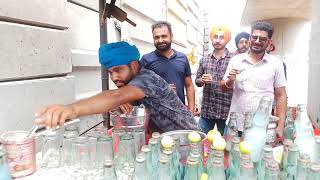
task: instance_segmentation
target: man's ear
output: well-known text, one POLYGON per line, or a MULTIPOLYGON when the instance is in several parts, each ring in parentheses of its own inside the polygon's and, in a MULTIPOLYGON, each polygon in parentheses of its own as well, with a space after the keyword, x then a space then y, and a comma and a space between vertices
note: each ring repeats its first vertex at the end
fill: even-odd
POLYGON ((139 62, 135 60, 136 61, 131 61, 130 63, 131 69, 132 69, 137 72, 140 67, 140 66, 139 62))

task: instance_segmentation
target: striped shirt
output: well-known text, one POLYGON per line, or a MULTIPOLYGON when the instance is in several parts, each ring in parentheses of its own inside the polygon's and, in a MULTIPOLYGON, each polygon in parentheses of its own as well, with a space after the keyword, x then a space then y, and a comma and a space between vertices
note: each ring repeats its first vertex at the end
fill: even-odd
POLYGON ((235 69, 242 71, 237 76, 236 80, 234 84, 232 101, 231 103, 230 112, 235 112, 238 116, 237 120, 238 130, 243 132, 244 124, 244 113, 249 112, 255 113, 257 107, 262 96, 267 96, 273 99, 274 97, 274 89, 277 88, 286 86, 286 82, 284 70, 283 66, 282 61, 275 56, 265 53, 262 60, 257 63, 252 63, 247 53, 243 53, 235 56, 231 59, 223 79, 226 80, 230 70, 235 69))
POLYGON ((213 82, 209 84, 205 84, 203 90, 203 97, 201 111, 201 116, 205 118, 212 119, 221 119, 225 120, 227 119, 232 97, 232 92, 225 93, 221 91, 219 83, 222 79, 230 60, 232 54, 226 49, 225 55, 218 61, 213 55, 213 53, 211 53, 201 59, 197 73, 195 82, 197 86, 201 87, 200 79, 203 74, 211 74, 213 78, 213 82))

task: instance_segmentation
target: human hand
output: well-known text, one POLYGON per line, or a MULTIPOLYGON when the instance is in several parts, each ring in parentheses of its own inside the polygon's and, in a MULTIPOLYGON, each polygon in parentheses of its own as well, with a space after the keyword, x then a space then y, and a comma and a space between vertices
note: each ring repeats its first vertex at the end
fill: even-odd
POLYGON ((133 108, 133 107, 130 103, 126 103, 119 106, 119 107, 123 113, 127 115, 130 114, 133 108))
POLYGON ((41 124, 45 125, 47 129, 52 128, 56 129, 59 124, 59 127, 63 127, 64 123, 67 119, 72 119, 77 117, 77 115, 76 111, 72 106, 58 105, 52 105, 39 109, 35 114, 36 117, 35 122, 37 124, 41 124))
POLYGON ((237 69, 231 69, 228 76, 227 76, 233 83, 236 79, 236 75, 240 73, 237 69))
POLYGON ((211 74, 203 74, 201 78, 201 80, 204 84, 211 83, 213 80, 213 78, 211 74))
POLYGON ((169 85, 171 89, 175 92, 177 92, 176 85, 174 83, 170 83, 169 85))

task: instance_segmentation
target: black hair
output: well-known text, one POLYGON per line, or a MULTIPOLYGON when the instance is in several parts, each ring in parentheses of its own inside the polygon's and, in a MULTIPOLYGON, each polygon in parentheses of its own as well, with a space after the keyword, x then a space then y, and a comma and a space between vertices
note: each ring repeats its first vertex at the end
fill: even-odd
POLYGON ((274 30, 273 26, 269 23, 264 21, 259 21, 261 20, 257 21, 256 21, 252 23, 251 28, 251 34, 252 34, 254 30, 266 31, 268 33, 268 37, 270 40, 273 34, 274 30))
POLYGON ((169 22, 165 21, 159 21, 155 22, 154 25, 153 23, 151 27, 152 29, 152 33, 156 27, 157 28, 164 27, 164 26, 168 28, 169 33, 172 34, 171 24, 169 22))

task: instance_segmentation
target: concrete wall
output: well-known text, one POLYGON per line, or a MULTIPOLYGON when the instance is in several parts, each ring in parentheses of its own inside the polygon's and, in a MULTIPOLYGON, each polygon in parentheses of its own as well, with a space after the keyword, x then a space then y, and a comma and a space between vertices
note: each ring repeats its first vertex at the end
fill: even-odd
POLYGON ((310 29, 311 23, 310 21, 304 19, 286 18, 282 18, 278 19, 274 19, 268 20, 274 27, 275 31, 273 36, 273 40, 275 43, 276 51, 272 53, 278 56, 286 63, 287 71, 287 83, 288 105, 291 106, 295 106, 298 104, 306 104, 307 102, 308 88, 307 90, 308 82, 308 72, 309 50, 310 29))
MULTIPOLYGON (((76 4, 65 0, 35 0, 31 1, 4 0, 0 2, 0 15, 15 21, 0 20, 0 62, 1 66, 0 73, 0 104, 3 109, 0 113, 0 132, 17 129, 24 130, 31 128, 33 124, 33 113, 41 106, 54 103, 69 103, 75 100, 88 97, 101 91, 101 78, 97 52, 100 45, 98 5, 99 1, 85 0, 73 0, 76 4)), ((197 0, 181 0, 173 1, 159 0, 155 1, 143 0, 139 2, 132 0, 118 0, 115 4, 127 12, 128 18, 137 23, 137 27, 133 27, 125 22, 120 22, 114 19, 108 19, 108 42, 115 42, 121 40, 130 41, 137 45, 142 54, 154 50, 151 29, 151 24, 158 20, 169 20, 173 25, 175 41, 173 47, 178 50, 187 53, 191 52, 192 47, 196 47, 198 57, 201 52, 203 27, 201 23, 201 13, 197 0), (198 38, 186 39, 190 34, 198 38)), ((100 115, 80 118, 85 122, 79 126, 83 129, 90 127, 95 123, 102 120, 100 115)), ((114 84, 110 81, 110 89, 115 88, 114 84)))
POLYGON ((310 58, 309 62, 308 87, 308 108, 311 119, 315 120, 317 115, 319 116, 320 114, 320 85, 319 81, 320 73, 320 48, 319 44, 320 40, 319 33, 320 35, 320 1, 316 0, 313 0, 312 3, 313 10, 311 30, 310 50, 309 53, 310 58))

